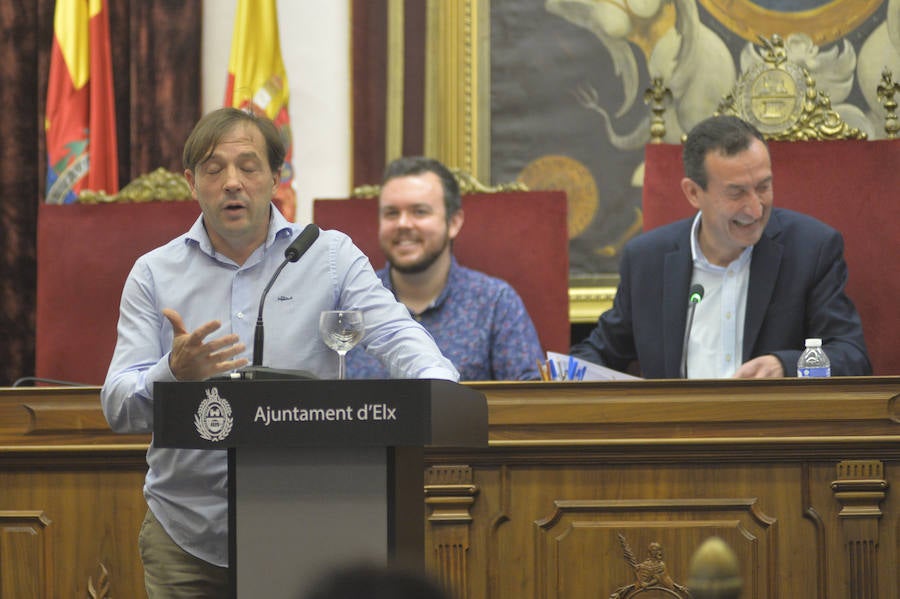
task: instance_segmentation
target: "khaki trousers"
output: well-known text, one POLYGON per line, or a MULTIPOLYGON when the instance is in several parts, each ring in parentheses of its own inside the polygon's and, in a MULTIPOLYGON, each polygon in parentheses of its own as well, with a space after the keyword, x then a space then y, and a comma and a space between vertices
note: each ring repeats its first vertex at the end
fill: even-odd
POLYGON ((138 544, 144 569, 145 586, 149 599, 218 599, 232 596, 229 586, 228 569, 208 563, 188 553, 175 543, 157 520, 152 511, 148 509, 139 534, 138 544))

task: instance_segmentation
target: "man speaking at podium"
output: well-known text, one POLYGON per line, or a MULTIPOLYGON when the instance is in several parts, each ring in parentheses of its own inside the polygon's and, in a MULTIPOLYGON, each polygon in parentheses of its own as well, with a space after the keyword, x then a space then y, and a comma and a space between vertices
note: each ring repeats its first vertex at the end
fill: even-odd
MULTIPOLYGON (((203 212, 187 233, 139 258, 126 280, 121 300, 117 344, 101 395, 103 410, 112 430, 139 434, 153 431, 153 386, 155 382, 194 381, 234 372, 250 363, 255 321, 263 291, 279 272, 265 309, 270 326, 264 347, 272 368, 305 370, 321 378, 335 378, 338 358, 320 339, 317 327, 322 310, 362 310, 367 330, 361 344, 382 361, 395 378, 431 378, 458 381, 458 374, 427 333, 380 283, 366 257, 342 233, 301 227, 287 221, 272 204, 286 150, 273 124, 267 118, 227 107, 205 115, 186 140, 183 157, 186 179, 203 212), (286 249, 300 255, 287 264, 286 249)), ((228 597, 227 452, 160 448, 150 444, 144 492, 149 508, 138 539, 149 597, 228 597)))

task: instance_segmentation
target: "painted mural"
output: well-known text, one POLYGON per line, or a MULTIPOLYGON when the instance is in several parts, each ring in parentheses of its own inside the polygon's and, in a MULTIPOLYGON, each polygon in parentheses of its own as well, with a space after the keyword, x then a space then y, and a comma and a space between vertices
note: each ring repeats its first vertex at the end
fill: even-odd
POLYGON ((666 142, 677 143, 694 124, 713 113, 722 97, 730 91, 739 73, 761 62, 759 37, 783 36, 789 59, 808 69, 819 89, 828 93, 833 107, 849 125, 865 132, 870 139, 884 138, 884 112, 876 93, 885 67, 900 78, 900 0, 492 0, 491 7, 491 173, 493 181, 521 180, 534 189, 563 188, 569 193, 570 276, 575 283, 616 271, 621 245, 641 230, 641 196, 643 147, 650 137, 650 112, 643 99, 652 77, 660 77, 673 94, 666 113, 666 142))

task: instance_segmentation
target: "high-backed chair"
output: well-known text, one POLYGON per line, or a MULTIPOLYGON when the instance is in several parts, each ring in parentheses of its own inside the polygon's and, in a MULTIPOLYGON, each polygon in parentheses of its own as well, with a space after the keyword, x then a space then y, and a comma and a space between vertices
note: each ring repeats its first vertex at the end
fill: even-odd
MULTIPOLYGON (((845 140, 816 142, 769 142, 774 177, 775 205, 812 215, 842 232, 845 242, 845 256, 849 271, 847 292, 859 311, 875 375, 900 375, 900 312, 896 303, 900 297, 900 279, 896 271, 900 249, 900 140, 845 140)), ((695 213, 680 190, 680 181, 683 176, 680 145, 647 145, 645 152, 645 176, 643 192, 644 231, 695 213)))
MULTIPOLYGON (((825 141, 779 141, 786 139, 807 139, 816 126, 827 126, 827 132, 846 132, 845 137, 856 137, 831 110, 827 98, 804 89, 802 97, 819 97, 817 106, 804 105, 805 114, 786 113, 787 128, 779 129, 765 121, 756 123, 767 138, 772 161, 775 205, 810 214, 843 233, 849 274, 847 292, 860 314, 870 357, 875 375, 900 375, 900 312, 895 303, 900 295, 900 279, 895 272, 900 250, 900 140, 829 139, 825 141)), ((645 169, 642 201, 644 231, 694 214, 680 188, 683 171, 680 145, 650 144, 645 147, 645 169)), ((749 85, 747 80, 772 75, 764 69, 774 70, 775 81, 786 81, 786 76, 771 65, 763 65, 742 75, 735 89, 759 89, 760 85, 749 85)), ((763 106, 757 96, 755 104, 741 101, 736 95, 733 99, 738 106, 763 106)), ((730 110, 723 104, 725 110, 753 121, 753 116, 730 110)), ((765 105, 769 111, 778 104, 765 105)))
POLYGON ((124 282, 138 256, 186 232, 201 211, 195 201, 156 202, 141 203, 81 204, 58 206, 41 204, 38 215, 36 336, 36 377, 100 385, 104 379, 115 347, 119 303, 124 282))
MULTIPOLYGON (((465 222, 453 245, 453 252, 460 264, 505 280, 519 292, 536 328, 544 350, 567 352, 570 344, 570 331, 568 317, 568 254, 567 209, 565 193, 556 191, 470 193, 463 198, 465 222)), ((319 199, 313 204, 313 221, 323 229, 337 229, 349 235, 377 269, 385 265, 385 259, 377 240, 377 199, 354 198, 341 200, 319 199)))

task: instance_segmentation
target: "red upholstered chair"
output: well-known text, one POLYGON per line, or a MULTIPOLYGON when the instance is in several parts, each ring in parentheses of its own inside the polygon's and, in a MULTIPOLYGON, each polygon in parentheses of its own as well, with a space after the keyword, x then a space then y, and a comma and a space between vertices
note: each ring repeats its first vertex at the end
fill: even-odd
MULTIPOLYGON (((896 273, 900 247, 900 140, 863 141, 857 140, 806 142, 769 142, 773 166, 775 205, 810 214, 842 232, 845 240, 845 255, 849 270, 848 293, 860 313, 870 357, 875 375, 900 375, 900 310, 896 307, 900 293, 900 276, 896 273)), ((646 145, 643 195, 644 229, 648 230, 694 213, 680 189, 682 176, 681 145, 646 145)))
MULTIPOLYGON (((567 352, 570 344, 570 332, 568 316, 568 255, 567 206, 565 193, 556 191, 532 191, 465 195, 463 202, 465 222, 454 244, 454 254, 460 264, 505 280, 518 291, 534 323, 544 350, 567 352)), ((324 229, 337 229, 349 235, 377 269, 385 265, 385 260, 377 239, 377 199, 326 200, 321 199, 314 202, 313 221, 324 229)))
POLYGON ((38 216, 36 334, 36 377, 102 385, 115 347, 119 303, 124 282, 135 261, 139 256, 185 232, 201 212, 196 201, 171 202, 121 203, 90 205, 40 205, 38 216))

